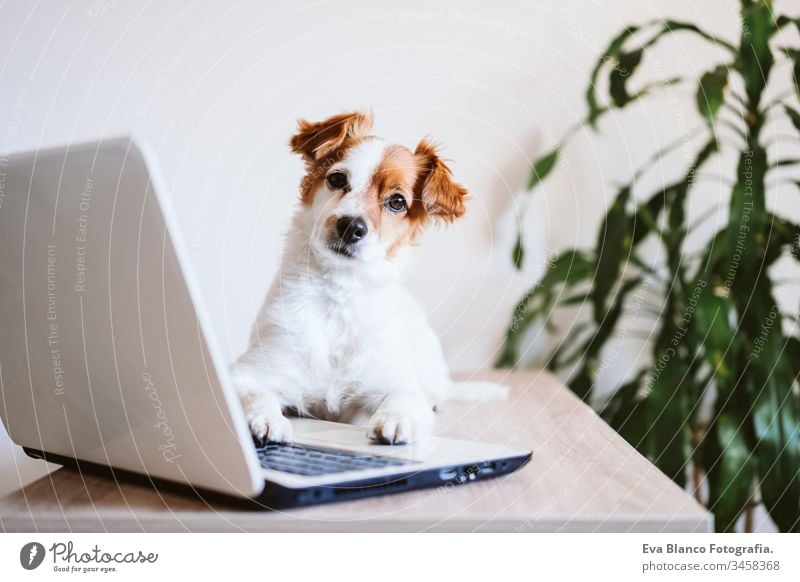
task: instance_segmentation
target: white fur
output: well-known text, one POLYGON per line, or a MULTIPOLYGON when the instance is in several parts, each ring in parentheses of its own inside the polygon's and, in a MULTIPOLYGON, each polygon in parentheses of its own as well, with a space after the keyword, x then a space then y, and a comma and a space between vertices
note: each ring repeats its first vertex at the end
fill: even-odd
POLYGON ((429 325, 421 308, 399 282, 406 256, 387 257, 389 241, 382 241, 372 229, 360 244, 358 254, 352 258, 339 256, 328 248, 324 222, 330 216, 362 215, 365 202, 363 194, 386 145, 381 140, 369 140, 358 146, 331 169, 347 169, 353 191, 341 198, 322 185, 314 194, 313 204, 300 206, 291 223, 281 266, 253 327, 249 348, 233 366, 234 377, 253 435, 273 441, 288 441, 292 439, 291 426, 282 413, 291 408, 304 415, 353 423, 366 413, 369 436, 386 443, 414 442, 433 432, 433 407, 446 396, 452 385, 438 339, 429 325))

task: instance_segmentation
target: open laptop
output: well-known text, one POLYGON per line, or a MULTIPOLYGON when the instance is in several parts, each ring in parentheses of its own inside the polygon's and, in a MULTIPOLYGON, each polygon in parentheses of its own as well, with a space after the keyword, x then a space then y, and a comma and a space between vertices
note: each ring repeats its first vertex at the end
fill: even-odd
POLYGON ((435 437, 407 447, 371 444, 364 428, 310 419, 293 418, 295 440, 292 445, 254 445, 190 264, 184 240, 163 181, 147 148, 128 137, 12 155, 0 167, 0 417, 12 439, 31 456, 59 463, 177 483, 194 489, 254 500, 268 508, 285 508, 495 477, 516 470, 530 459, 531 451, 511 447, 435 437))

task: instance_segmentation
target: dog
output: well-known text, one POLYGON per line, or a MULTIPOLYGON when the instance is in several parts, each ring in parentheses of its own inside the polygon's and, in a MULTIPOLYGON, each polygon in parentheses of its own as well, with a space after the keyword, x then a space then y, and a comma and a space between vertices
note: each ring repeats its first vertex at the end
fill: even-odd
POLYGON ((425 228, 434 223, 450 224, 464 215, 467 189, 455 182, 436 145, 426 138, 413 151, 369 134, 374 122, 371 113, 349 112, 319 122, 300 121, 290 143, 291 150, 302 157, 306 170, 300 186, 300 201, 287 234, 281 266, 253 326, 248 349, 232 366, 233 378, 254 438, 258 442, 291 442, 293 430, 284 413, 345 422, 366 422, 369 438, 383 444, 409 444, 433 434, 435 407, 454 389, 438 337, 427 322, 422 309, 401 284, 401 276, 425 228))

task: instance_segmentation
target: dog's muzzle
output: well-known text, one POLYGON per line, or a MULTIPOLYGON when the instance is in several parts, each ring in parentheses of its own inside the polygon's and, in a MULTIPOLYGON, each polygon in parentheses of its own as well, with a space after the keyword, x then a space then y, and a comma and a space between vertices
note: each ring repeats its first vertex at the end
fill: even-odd
POLYGON ((368 227, 365 221, 360 217, 345 216, 338 219, 336 223, 336 232, 337 238, 332 241, 330 247, 333 251, 345 256, 353 257, 358 243, 365 238, 368 232, 368 227))

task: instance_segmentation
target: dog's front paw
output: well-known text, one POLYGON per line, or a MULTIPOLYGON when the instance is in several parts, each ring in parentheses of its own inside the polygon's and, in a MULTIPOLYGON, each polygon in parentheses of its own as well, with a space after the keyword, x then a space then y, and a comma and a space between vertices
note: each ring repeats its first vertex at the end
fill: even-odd
POLYGON ((268 442, 288 443, 292 441, 292 426, 289 420, 279 412, 276 415, 273 411, 267 410, 262 410, 252 409, 247 411, 247 418, 254 441, 258 446, 262 446, 268 442))
POLYGON ((368 434, 371 439, 383 444, 410 444, 425 438, 432 433, 432 414, 410 414, 406 411, 389 409, 379 409, 371 418, 368 425, 368 434))

